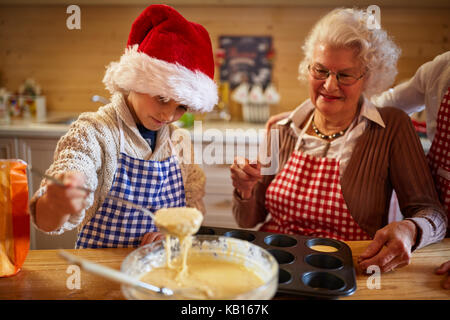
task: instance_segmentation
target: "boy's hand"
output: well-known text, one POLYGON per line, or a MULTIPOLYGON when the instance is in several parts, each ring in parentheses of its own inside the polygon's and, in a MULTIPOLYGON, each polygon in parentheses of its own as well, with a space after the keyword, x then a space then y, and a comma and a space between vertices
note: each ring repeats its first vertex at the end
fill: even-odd
POLYGON ((85 183, 85 178, 83 173, 72 171, 55 175, 54 177, 64 183, 63 187, 48 180, 46 195, 49 201, 49 204, 63 214, 68 214, 72 215, 78 213, 86 207, 86 199, 89 194, 85 191, 78 188, 79 187, 84 187, 85 183))
POLYGON ((165 236, 163 233, 159 232, 149 232, 144 235, 141 241, 140 246, 142 246, 156 241, 161 240, 165 238, 165 236))
POLYGON ((63 182, 64 186, 59 185, 47 179, 47 192, 40 198, 36 201, 36 223, 39 228, 47 232, 56 230, 62 226, 65 222, 69 220, 70 216, 77 214, 86 207, 86 199, 89 193, 76 187, 84 187, 85 178, 83 174, 79 172, 66 172, 53 177, 63 182))

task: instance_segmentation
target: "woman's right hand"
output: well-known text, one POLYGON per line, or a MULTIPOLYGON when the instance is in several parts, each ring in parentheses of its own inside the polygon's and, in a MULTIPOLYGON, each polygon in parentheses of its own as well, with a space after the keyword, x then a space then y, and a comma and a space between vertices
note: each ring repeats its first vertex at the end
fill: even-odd
POLYGON ((240 195, 242 199, 247 199, 251 198, 253 189, 256 184, 258 180, 262 178, 261 171, 261 165, 258 160, 257 163, 251 164, 248 159, 240 157, 235 157, 234 163, 230 168, 231 173, 232 183, 240 195))

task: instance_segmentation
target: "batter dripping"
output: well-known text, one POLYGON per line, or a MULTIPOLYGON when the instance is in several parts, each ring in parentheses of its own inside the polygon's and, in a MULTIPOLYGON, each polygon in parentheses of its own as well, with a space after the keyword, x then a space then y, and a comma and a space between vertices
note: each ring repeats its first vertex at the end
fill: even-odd
POLYGON ((158 210, 155 214, 155 224, 167 232, 165 245, 166 257, 166 263, 164 267, 155 268, 141 277, 142 281, 161 287, 166 287, 173 290, 186 288, 194 290, 200 299, 223 299, 235 296, 241 293, 246 292, 258 287, 264 283, 262 279, 242 264, 225 260, 225 255, 221 256, 201 253, 191 250, 192 242, 192 235, 198 231, 204 216, 195 208, 170 208, 158 210), (178 237, 181 249, 181 255, 171 261, 171 235, 178 237), (189 265, 187 262, 189 256, 189 265))

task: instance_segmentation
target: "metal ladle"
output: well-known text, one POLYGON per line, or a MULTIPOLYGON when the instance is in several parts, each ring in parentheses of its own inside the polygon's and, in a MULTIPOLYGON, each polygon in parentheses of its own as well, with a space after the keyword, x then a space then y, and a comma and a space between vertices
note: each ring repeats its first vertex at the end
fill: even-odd
MULTIPOLYGON (((107 197, 116 201, 121 202, 134 208, 140 210, 152 218, 155 224, 158 228, 160 232, 167 234, 174 234, 169 231, 166 227, 159 224, 157 219, 155 219, 155 215, 149 210, 141 206, 134 203, 112 195, 107 195, 107 197)), ((61 180, 49 175, 43 173, 36 169, 32 168, 31 167, 31 171, 49 180, 58 185, 64 187, 68 187, 61 180)), ((78 186, 74 188, 76 188, 85 191, 89 194, 95 191, 88 188, 78 186)), ((195 229, 193 233, 196 233, 200 227, 201 222, 200 220, 197 226, 196 224, 195 229)), ((178 236, 185 236, 189 234, 175 234, 178 236)))
MULTIPOLYGON (((179 237, 184 237, 189 236, 196 233, 199 229, 202 222, 202 220, 195 220, 193 216, 191 220, 188 224, 190 227, 192 224, 192 228, 177 228, 177 225, 174 224, 170 225, 163 225, 160 220, 156 218, 154 213, 143 207, 134 203, 115 196, 108 195, 107 197, 116 201, 121 202, 144 212, 145 214, 150 216, 155 224, 158 228, 160 232, 167 234, 172 235, 179 237)), ((155 214, 158 215, 158 210, 155 214)))

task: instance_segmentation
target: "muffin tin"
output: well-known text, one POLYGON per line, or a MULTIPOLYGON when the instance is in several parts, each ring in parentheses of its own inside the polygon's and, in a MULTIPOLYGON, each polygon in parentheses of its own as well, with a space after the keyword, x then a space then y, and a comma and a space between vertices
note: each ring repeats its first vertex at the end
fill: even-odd
POLYGON ((278 293, 284 293, 308 297, 333 299, 343 296, 351 295, 356 289, 356 280, 351 249, 343 242, 334 239, 280 234, 248 230, 202 226, 197 234, 218 235, 246 240, 267 250, 273 255, 279 264, 278 293), (317 245, 327 246, 335 248, 336 252, 321 252, 310 248, 317 245))

